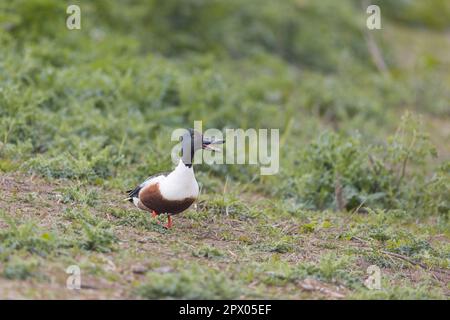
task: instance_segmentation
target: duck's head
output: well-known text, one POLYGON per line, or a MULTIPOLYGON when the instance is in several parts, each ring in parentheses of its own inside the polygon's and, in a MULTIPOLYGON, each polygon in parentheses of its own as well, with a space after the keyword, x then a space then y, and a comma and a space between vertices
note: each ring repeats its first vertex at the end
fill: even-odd
POLYGON ((196 130, 192 129, 188 129, 180 138, 181 143, 182 147, 182 159, 185 164, 190 165, 192 164, 192 160, 194 156, 195 152, 201 149, 212 151, 220 152, 221 151, 213 146, 216 144, 223 144, 226 140, 221 140, 211 139, 203 136, 203 134, 196 130))

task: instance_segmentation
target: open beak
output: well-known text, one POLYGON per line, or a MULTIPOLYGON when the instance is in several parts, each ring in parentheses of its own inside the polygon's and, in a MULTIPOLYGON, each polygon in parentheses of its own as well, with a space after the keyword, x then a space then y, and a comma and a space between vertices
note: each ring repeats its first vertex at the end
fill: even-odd
POLYGON ((212 145, 218 144, 222 144, 226 141, 224 140, 212 140, 207 138, 203 138, 202 147, 202 149, 211 151, 220 152, 221 152, 221 150, 217 148, 216 148, 212 145))

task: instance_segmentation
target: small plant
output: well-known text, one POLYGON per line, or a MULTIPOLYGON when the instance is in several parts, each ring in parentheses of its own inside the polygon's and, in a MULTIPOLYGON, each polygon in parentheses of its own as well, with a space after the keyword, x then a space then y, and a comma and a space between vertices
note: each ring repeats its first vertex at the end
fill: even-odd
POLYGON ((15 258, 7 263, 6 263, 4 267, 2 272, 2 276, 10 280, 25 280, 32 277, 39 277, 40 275, 38 272, 38 263, 35 261, 28 261, 15 258))
POLYGON ((195 257, 201 257, 209 259, 215 259, 220 258, 224 256, 224 253, 220 250, 214 247, 210 246, 203 246, 197 250, 194 250, 191 254, 195 257))
POLYGON ((233 217, 237 217, 241 219, 245 219, 254 218, 259 215, 259 213, 239 199, 235 198, 216 197, 207 201, 203 201, 198 203, 199 210, 206 211, 212 214, 216 214, 225 215, 233 217))
POLYGON ((292 252, 294 249, 293 245, 291 243, 284 241, 279 241, 281 242, 277 242, 270 251, 273 252, 285 254, 284 253, 292 252))
POLYGON ((448 223, 450 219, 450 197, 448 196, 450 193, 450 161, 446 161, 440 165, 432 177, 425 182, 421 193, 418 194, 415 198, 415 202, 418 208, 421 209, 423 215, 440 215, 444 220, 444 222, 448 223))
POLYGON ((431 144, 427 135, 423 133, 420 119, 407 112, 403 117, 396 133, 388 139, 386 146, 368 146, 363 144, 360 136, 344 137, 335 133, 327 132, 323 134, 309 146, 300 152, 300 170, 294 177, 286 178, 285 195, 295 199, 305 208, 322 210, 328 208, 332 208, 336 210, 356 210, 364 206, 392 209, 400 208, 413 210, 418 214, 429 209, 437 211, 446 207, 445 201, 437 189, 432 190, 438 194, 439 205, 433 204, 429 196, 423 193, 427 184, 434 184, 442 186, 447 177, 441 172, 431 181, 427 183, 423 166, 428 158, 435 155, 435 149, 431 144))
POLYGON ((292 277, 302 279, 309 277, 313 277, 319 280, 327 282, 342 284, 348 287, 356 288, 362 285, 361 279, 357 275, 350 273, 347 269, 353 258, 350 256, 342 256, 338 257, 335 253, 328 253, 330 254, 325 254, 317 264, 313 264, 309 263, 305 264, 301 264, 296 268, 292 274, 292 277))
POLYGON ((431 255, 434 251, 430 244, 425 240, 416 238, 410 235, 409 237, 405 237, 402 239, 392 239, 387 241, 386 246, 388 250, 407 256, 415 256, 423 252, 427 252, 431 255))
POLYGON ((96 226, 94 226, 84 221, 81 222, 83 233, 83 239, 81 245, 82 248, 87 250, 103 252, 109 252, 113 250, 113 245, 117 240, 113 232, 109 229, 105 229, 104 225, 100 224, 96 226))
POLYGON ((72 221, 72 229, 77 233, 81 234, 81 240, 79 237, 77 241, 77 246, 83 249, 88 250, 102 252, 111 252, 114 248, 114 244, 117 240, 117 239, 108 221, 101 218, 86 209, 77 209, 67 208, 64 214, 65 218, 72 221))
POLYGON ((59 246, 60 244, 54 234, 43 231, 38 228, 36 224, 31 221, 21 222, 13 218, 0 211, 0 219, 7 223, 8 227, 4 229, 0 229, 0 242, 3 248, 10 250, 23 250, 43 256, 48 254, 59 246))
POLYGON ((78 185, 74 185, 66 188, 62 190, 62 203, 75 203, 84 204, 88 206, 93 206, 98 203, 98 191, 95 189, 85 189, 78 185))
POLYGON ((147 273, 147 282, 137 288, 138 295, 148 299, 162 299, 166 298, 191 299, 232 299, 238 297, 239 291, 233 282, 226 277, 224 273, 213 269, 193 265, 177 272, 164 273, 152 272, 147 273))
POLYGON ((306 223, 302 225, 301 224, 300 230, 301 232, 306 233, 313 233, 316 229, 318 225, 316 221, 311 221, 313 222, 306 223))
POLYGON ((293 252, 295 248, 294 244, 294 240, 290 237, 289 236, 285 236, 278 240, 277 240, 259 243, 254 244, 254 248, 258 249, 263 251, 276 253, 281 254, 287 253, 289 252, 293 252))
POLYGON ((442 290, 425 284, 419 285, 414 285, 408 281, 404 281, 400 284, 392 283, 388 281, 382 281, 381 290, 369 290, 365 287, 359 288, 356 292, 349 296, 350 299, 357 299, 392 300, 424 300, 429 299, 433 300, 438 299, 443 299, 442 290))
POLYGON ((114 223, 118 225, 128 226, 145 230, 162 232, 165 233, 165 229, 152 218, 149 212, 138 210, 128 210, 112 208, 110 210, 111 215, 118 219, 114 223))

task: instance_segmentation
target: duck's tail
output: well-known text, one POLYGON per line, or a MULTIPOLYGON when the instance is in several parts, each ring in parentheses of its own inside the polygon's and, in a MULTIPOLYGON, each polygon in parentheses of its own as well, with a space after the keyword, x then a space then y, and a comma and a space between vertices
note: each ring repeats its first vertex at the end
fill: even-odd
POLYGON ((126 192, 128 195, 128 197, 122 200, 124 201, 128 201, 133 202, 133 198, 136 197, 138 197, 139 192, 141 188, 141 186, 139 186, 134 189, 128 190, 126 192))

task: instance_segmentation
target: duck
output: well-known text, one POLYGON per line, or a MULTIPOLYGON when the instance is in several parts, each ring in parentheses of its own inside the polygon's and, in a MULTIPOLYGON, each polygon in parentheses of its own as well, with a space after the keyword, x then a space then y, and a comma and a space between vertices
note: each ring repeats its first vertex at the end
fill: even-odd
POLYGON ((149 177, 133 189, 127 191, 128 197, 124 199, 134 204, 138 209, 150 212, 152 217, 155 218, 161 214, 167 214, 167 224, 163 226, 169 230, 173 225, 172 216, 180 213, 188 209, 197 199, 199 195, 199 186, 193 168, 193 161, 195 153, 202 149, 210 151, 221 152, 212 145, 224 143, 224 140, 217 140, 206 138, 199 131, 192 129, 187 129, 184 134, 180 137, 181 145, 181 157, 176 167, 170 172, 165 172, 154 174, 149 177))

